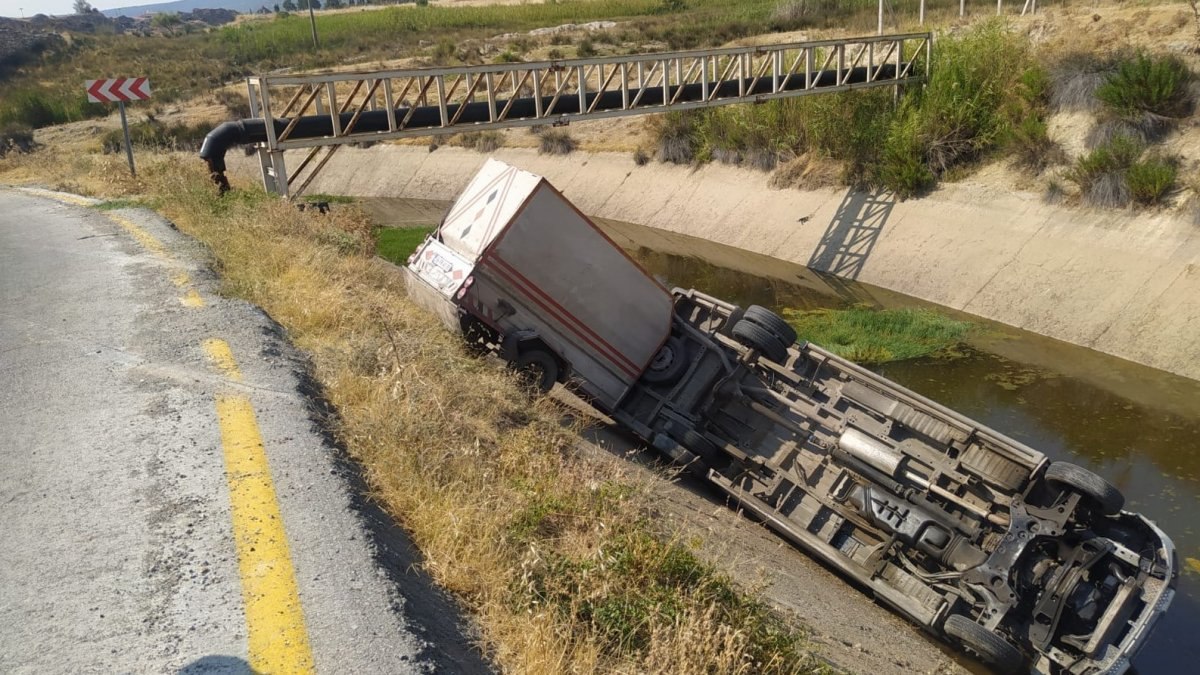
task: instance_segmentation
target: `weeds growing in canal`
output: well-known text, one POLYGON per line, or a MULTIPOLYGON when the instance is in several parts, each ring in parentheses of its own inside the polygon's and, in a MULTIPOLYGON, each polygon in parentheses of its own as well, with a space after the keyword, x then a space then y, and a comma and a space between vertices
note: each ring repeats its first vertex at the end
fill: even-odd
POLYGON ((387 260, 398 265, 406 265, 408 257, 412 254, 429 233, 433 231, 434 227, 416 227, 414 228, 380 228, 376 234, 376 250, 378 255, 387 260))
POLYGON ((970 323, 953 319, 931 310, 923 309, 895 309, 875 310, 862 305, 845 309, 822 309, 809 311, 783 310, 783 317, 796 329, 799 339, 809 341, 848 359, 861 363, 870 364, 909 359, 934 354, 959 344, 966 338, 971 328, 970 323))
POLYGON ((311 356, 313 374, 338 416, 324 421, 363 468, 375 496, 412 536, 433 579, 459 597, 477 621, 484 649, 505 672, 800 673, 824 671, 795 626, 740 589, 669 532, 660 531, 648 510, 647 485, 633 477, 624 461, 584 448, 577 432, 582 424, 551 399, 530 400, 503 364, 473 357, 436 319, 407 300, 402 271, 376 257, 373 229, 353 204, 323 214, 267 197, 258 189, 238 189, 219 199, 199 162, 175 153, 143 157, 136 181, 121 171, 119 156, 56 157, 44 152, 0 161, 0 177, 9 182, 33 181, 115 199, 139 196, 209 247, 225 293, 255 302, 285 327, 292 342, 311 356))

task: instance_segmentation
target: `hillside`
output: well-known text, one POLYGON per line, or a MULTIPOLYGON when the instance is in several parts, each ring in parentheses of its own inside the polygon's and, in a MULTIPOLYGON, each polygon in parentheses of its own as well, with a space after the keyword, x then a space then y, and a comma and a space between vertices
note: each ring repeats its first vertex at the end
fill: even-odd
POLYGON ((264 7, 270 9, 273 4, 258 0, 175 0, 170 2, 146 4, 103 10, 102 14, 108 17, 137 17, 145 14, 160 13, 173 13, 192 12, 198 9, 218 9, 231 10, 238 13, 253 13, 264 7))

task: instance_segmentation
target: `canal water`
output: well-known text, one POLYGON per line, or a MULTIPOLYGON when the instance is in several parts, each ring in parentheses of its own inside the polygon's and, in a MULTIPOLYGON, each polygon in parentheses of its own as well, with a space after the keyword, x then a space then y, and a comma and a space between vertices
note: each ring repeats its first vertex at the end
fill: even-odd
MULTIPOLYGON (((957 410, 1023 442, 1055 459, 1075 462, 1100 474, 1124 491, 1127 507, 1153 518, 1173 539, 1179 551, 1181 575, 1174 603, 1135 662, 1138 673, 1200 673, 1200 383, 1024 331, 938 308, 980 324, 966 343, 949 355, 882 364, 873 369, 898 383, 957 410)), ((756 303, 776 310, 830 308, 861 304, 882 308, 933 306, 916 299, 871 286, 838 279, 797 265, 690 237, 621 222, 596 221, 620 245, 667 286, 692 287, 744 306, 756 303)), ((412 208, 424 213, 443 212, 446 205, 420 201, 412 208)), ((410 213, 404 226, 411 226, 421 216, 392 206, 389 213, 410 213)))

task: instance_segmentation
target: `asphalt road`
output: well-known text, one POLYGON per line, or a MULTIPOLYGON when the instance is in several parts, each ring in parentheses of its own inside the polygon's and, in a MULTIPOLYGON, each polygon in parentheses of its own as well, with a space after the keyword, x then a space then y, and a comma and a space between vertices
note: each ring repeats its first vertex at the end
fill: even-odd
POLYGON ((219 298, 198 246, 148 211, 108 212, 0 188, 0 546, 0 673, 304 671, 327 673, 486 672, 488 668, 465 634, 457 608, 414 569, 415 555, 405 537, 362 494, 361 478, 313 420, 313 386, 305 376, 305 363, 272 320, 247 303, 219 298), (262 476, 243 466, 256 453, 264 458, 262 476))

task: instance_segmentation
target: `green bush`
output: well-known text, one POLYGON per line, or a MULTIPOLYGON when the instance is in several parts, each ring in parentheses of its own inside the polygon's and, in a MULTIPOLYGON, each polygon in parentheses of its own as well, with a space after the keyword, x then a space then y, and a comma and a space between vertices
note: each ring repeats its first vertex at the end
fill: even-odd
POLYGON ((1046 166, 1060 157, 1046 135, 1044 116, 1050 89, 1048 74, 1036 64, 1025 39, 1008 31, 1004 23, 991 21, 960 36, 943 37, 934 53, 933 75, 926 87, 911 89, 897 110, 890 87, 774 101, 752 106, 730 106, 682 115, 657 116, 650 124, 651 133, 658 141, 660 160, 681 163, 712 160, 770 168, 780 155, 818 154, 844 162, 843 180, 848 184, 884 186, 903 198, 928 190, 944 172, 994 151, 1010 147, 1032 165, 1046 166))
POLYGON ((1018 165, 1039 174, 1050 166, 1062 163, 1065 158, 1065 153, 1059 145, 1049 138, 1048 126, 1045 120, 1039 116, 1029 116, 1016 124, 1011 133, 1010 146, 1018 165))
POLYGON ((1127 136, 1119 136, 1089 153, 1078 158, 1073 168, 1066 174, 1066 178, 1079 186, 1081 199, 1091 205, 1105 207, 1119 207, 1127 205, 1131 197, 1131 191, 1128 179, 1128 171, 1137 161, 1143 150, 1142 144, 1127 136))
POLYGON ((901 199, 906 199, 927 191, 935 184, 936 178, 924 158, 925 152, 921 136, 922 132, 916 115, 908 115, 897 119, 885 141, 882 160, 879 167, 879 182, 901 199))
POLYGON ((1174 161, 1161 157, 1156 156, 1147 158, 1131 165, 1126 172, 1126 178, 1131 196, 1135 202, 1145 205, 1157 205, 1174 188, 1177 175, 1177 167, 1174 161))
POLYGON ((1096 97, 1115 115, 1126 118, 1136 118, 1148 113, 1164 117, 1175 118, 1184 117, 1190 113, 1192 103, 1188 85, 1193 77, 1190 70, 1177 56, 1154 56, 1140 53, 1131 58, 1118 63, 1116 69, 1096 90, 1096 97))

